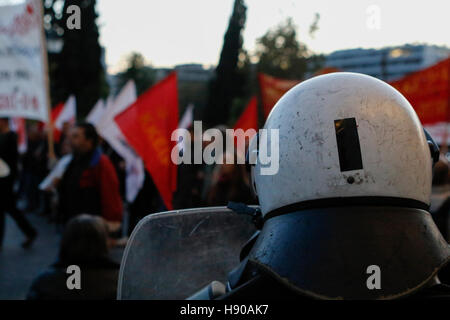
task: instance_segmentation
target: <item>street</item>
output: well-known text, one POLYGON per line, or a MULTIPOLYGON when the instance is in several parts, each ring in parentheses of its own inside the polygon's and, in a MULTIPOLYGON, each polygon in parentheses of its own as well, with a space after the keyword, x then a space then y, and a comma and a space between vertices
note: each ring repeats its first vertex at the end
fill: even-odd
POLYGON ((27 218, 38 231, 39 235, 31 248, 24 250, 21 245, 25 238, 11 218, 6 214, 6 224, 5 237, 2 251, 0 251, 0 299, 25 299, 27 293, 33 279, 48 266, 56 260, 60 236, 57 232, 55 225, 47 223, 45 218, 32 214, 27 214, 27 218))
MULTIPOLYGON (((28 291, 34 278, 37 276, 56 260, 58 251, 60 236, 54 224, 49 224, 44 217, 33 214, 26 214, 29 220, 38 231, 39 235, 31 248, 24 250, 21 245, 25 238, 11 218, 6 214, 6 224, 5 237, 3 247, 0 253, 0 300, 10 300, 25 299, 28 291)), ((122 252, 124 248, 118 248, 113 250, 112 255, 115 261, 120 262, 122 252)))

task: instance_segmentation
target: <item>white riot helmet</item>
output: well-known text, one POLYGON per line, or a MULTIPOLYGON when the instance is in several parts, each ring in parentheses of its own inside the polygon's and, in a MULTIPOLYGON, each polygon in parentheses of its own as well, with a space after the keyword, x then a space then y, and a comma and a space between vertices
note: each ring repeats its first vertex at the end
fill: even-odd
MULTIPOLYGON (((267 135, 269 144, 276 143, 279 148, 279 171, 272 175, 261 174, 264 164, 258 163, 253 167, 252 174, 255 191, 259 198, 263 216, 283 207, 299 203, 311 204, 314 200, 353 198, 358 197, 364 204, 368 197, 377 197, 376 201, 409 201, 420 208, 426 208, 430 203, 432 164, 428 143, 418 117, 409 103, 397 90, 384 82, 369 76, 353 73, 334 73, 313 78, 298 85, 287 92, 277 103, 268 117, 264 129, 279 129, 279 141, 271 141, 271 134, 267 135)), ((252 145, 253 149, 256 144, 254 139, 252 145)))
MULTIPOLYGON (((434 143, 429 143, 418 118, 408 101, 393 87, 373 77, 355 73, 334 73, 316 77, 301 83, 290 90, 279 100, 269 116, 263 129, 279 129, 279 141, 271 141, 271 133, 267 134, 268 145, 277 144, 279 148, 279 168, 277 173, 272 175, 261 174, 263 166, 259 161, 251 168, 252 183, 258 196, 265 226, 249 256, 250 261, 260 266, 293 289, 310 296, 328 298, 392 298, 409 294, 420 288, 431 279, 450 256, 450 251, 427 211, 430 201, 433 159, 439 151, 434 143), (383 279, 380 290, 368 290, 366 269, 374 265, 380 268, 383 279)), ((253 139, 248 153, 254 154, 257 142, 253 139)))

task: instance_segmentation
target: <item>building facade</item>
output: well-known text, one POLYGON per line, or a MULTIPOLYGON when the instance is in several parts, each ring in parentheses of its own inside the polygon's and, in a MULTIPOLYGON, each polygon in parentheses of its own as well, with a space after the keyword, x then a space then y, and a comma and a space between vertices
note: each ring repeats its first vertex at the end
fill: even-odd
POLYGON ((364 49, 360 48, 336 51, 326 56, 326 66, 337 68, 342 71, 355 72, 367 74, 386 81, 392 81, 400 78, 409 73, 423 69, 436 63, 450 56, 450 48, 432 45, 403 45, 405 46, 389 47, 378 49, 364 49))

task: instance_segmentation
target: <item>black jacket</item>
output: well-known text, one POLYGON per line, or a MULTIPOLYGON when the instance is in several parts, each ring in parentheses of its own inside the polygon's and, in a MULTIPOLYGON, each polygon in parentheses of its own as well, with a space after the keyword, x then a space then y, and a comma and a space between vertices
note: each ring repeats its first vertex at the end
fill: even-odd
POLYGON ((10 171, 10 175, 6 178, 2 178, 2 180, 8 179, 8 181, 14 181, 17 175, 18 163, 17 137, 15 133, 11 131, 7 132, 0 135, 0 157, 9 167, 10 171))

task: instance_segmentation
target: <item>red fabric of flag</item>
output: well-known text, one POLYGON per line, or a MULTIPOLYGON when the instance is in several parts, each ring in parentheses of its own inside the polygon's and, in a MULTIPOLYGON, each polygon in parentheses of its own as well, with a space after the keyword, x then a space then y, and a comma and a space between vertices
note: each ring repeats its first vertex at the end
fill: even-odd
POLYGON ((252 97, 243 112, 240 117, 237 121, 234 127, 234 130, 238 129, 242 129, 245 131, 248 129, 253 129, 257 130, 258 126, 257 121, 257 99, 256 97, 252 97))
MULTIPOLYGON (((64 107, 64 103, 62 102, 52 108, 50 117, 53 125, 54 126, 56 120, 61 113, 64 107)), ((58 128, 54 127, 53 130, 53 135, 54 141, 58 143, 60 140, 61 136, 61 132, 58 128)))
POLYGON ((240 137, 240 136, 245 134, 248 129, 255 129, 255 134, 258 129, 258 118, 257 101, 257 97, 252 97, 238 120, 237 121, 233 129, 236 130, 241 128, 244 132, 236 132, 235 130, 235 135, 234 142, 237 147, 237 156, 245 159, 245 154, 248 144, 252 137, 253 137, 254 133, 249 136, 248 140, 243 140, 246 136, 240 137), (238 136, 244 143, 243 145, 238 145, 238 136))
POLYGON ((261 97, 264 115, 266 119, 271 110, 278 100, 290 89, 300 82, 300 80, 289 80, 276 78, 259 72, 258 77, 261 93, 261 97))
POLYGON ((450 57, 430 67, 410 74, 396 81, 389 83, 402 93, 410 103, 415 110, 422 124, 426 125, 449 121, 450 83, 450 57))
POLYGON ((173 196, 173 192, 176 188, 176 183, 177 167, 171 160, 171 152, 177 141, 171 141, 171 133, 178 128, 178 104, 177 77, 175 71, 167 77, 146 91, 130 106, 121 113, 115 117, 115 121, 130 144, 143 160, 146 168, 150 174, 163 200, 165 205, 169 210, 173 209, 172 202, 173 196))

